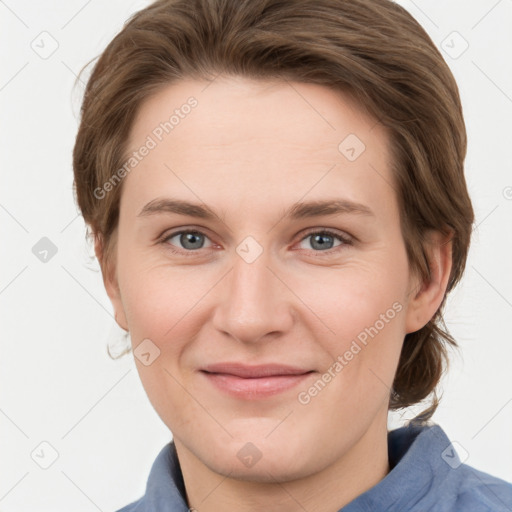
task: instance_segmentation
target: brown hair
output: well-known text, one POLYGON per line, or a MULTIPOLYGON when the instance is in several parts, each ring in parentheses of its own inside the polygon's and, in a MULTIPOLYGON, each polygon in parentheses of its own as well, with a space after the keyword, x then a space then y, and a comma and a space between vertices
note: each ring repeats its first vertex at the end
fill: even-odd
MULTIPOLYGON (((112 248, 115 244, 122 182, 101 199, 94 193, 123 166, 128 137, 137 111, 146 98, 171 83, 184 78, 212 80, 219 73, 257 79, 278 79, 323 85, 350 93, 366 111, 390 130, 396 192, 401 214, 401 226, 411 268, 425 279, 429 278, 426 234, 431 229, 452 235, 452 269, 447 288, 447 294, 460 280, 465 266, 474 216, 464 177, 464 162, 467 140, 458 89, 452 73, 429 36, 407 11, 390 0, 158 0, 133 16, 100 56, 88 81, 81 111, 81 120, 73 155, 76 199, 86 222, 103 248, 100 265, 109 273, 112 248)), ((431 406, 421 417, 422 422, 431 417, 438 403, 435 389, 447 363, 447 345, 458 346, 447 330, 442 316, 446 296, 433 318, 419 331, 406 335, 390 399, 390 410, 406 407, 431 396, 431 406)))

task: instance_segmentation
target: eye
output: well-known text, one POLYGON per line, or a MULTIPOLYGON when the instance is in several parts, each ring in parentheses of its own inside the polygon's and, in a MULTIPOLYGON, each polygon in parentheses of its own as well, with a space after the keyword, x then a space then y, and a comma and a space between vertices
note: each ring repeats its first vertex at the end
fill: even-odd
POLYGON ((180 231, 169 235, 165 237, 162 241, 162 243, 170 245, 173 252, 179 253, 188 252, 192 252, 204 248, 204 241, 209 238, 204 234, 198 231, 188 230, 190 231, 180 231), (171 247, 177 245, 177 244, 181 245, 182 250, 175 250, 171 247), (171 241, 176 238, 177 242, 172 243, 171 241))
POLYGON ((329 254, 342 246, 348 245, 352 245, 352 240, 347 236, 328 230, 323 230, 319 231, 313 231, 307 234, 301 241, 311 240, 310 244, 313 248, 315 252, 328 252, 329 254), (333 247, 334 239, 340 240, 340 244, 333 247))
MULTIPOLYGON (((213 247, 213 243, 205 247, 204 242, 210 239, 203 233, 196 230, 184 230, 172 233, 163 237, 161 243, 167 246, 173 253, 182 254, 188 256, 194 256, 194 252, 198 251, 201 249, 213 247)), ((330 254, 338 250, 342 250, 344 246, 352 245, 352 240, 347 235, 343 235, 330 230, 324 229, 319 231, 312 231, 301 239, 301 243, 309 239, 314 252, 330 254), (334 240, 338 240, 340 243, 333 247, 334 240)), ((310 250, 308 247, 304 250, 310 250)))

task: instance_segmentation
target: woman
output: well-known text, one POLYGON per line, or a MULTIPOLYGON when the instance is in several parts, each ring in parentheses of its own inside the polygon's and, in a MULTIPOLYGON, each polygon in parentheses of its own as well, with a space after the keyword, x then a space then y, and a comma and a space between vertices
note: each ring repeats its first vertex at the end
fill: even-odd
POLYGON ((75 186, 79 206, 89 227, 118 324, 130 334, 137 369, 152 405, 173 434, 173 441, 163 448, 151 470, 145 496, 122 511, 306 510, 310 511, 425 510, 509 510, 512 504, 512 485, 464 464, 440 426, 429 423, 438 402, 435 391, 446 362, 446 347, 456 343, 443 326, 442 309, 447 295, 462 278, 474 216, 464 177, 466 134, 457 86, 451 72, 427 34, 405 10, 388 0, 159 0, 134 16, 101 55, 88 82, 74 153, 75 186), (415 404, 430 398, 430 406, 405 428, 387 432, 387 412, 415 404))

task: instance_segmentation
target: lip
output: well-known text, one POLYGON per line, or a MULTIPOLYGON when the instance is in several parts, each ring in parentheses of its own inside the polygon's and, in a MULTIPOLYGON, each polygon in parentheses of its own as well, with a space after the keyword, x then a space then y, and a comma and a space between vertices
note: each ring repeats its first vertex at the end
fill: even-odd
POLYGON ((220 363, 209 365, 201 369, 201 373, 209 382, 222 391, 237 398, 248 400, 266 398, 286 391, 298 385, 310 376, 315 371, 302 368, 278 364, 270 364, 251 366, 238 363, 220 363))
POLYGON ((301 375, 313 371, 310 369, 306 369, 292 366, 273 363, 257 365, 247 365, 242 363, 230 362, 225 362, 223 363, 212 364, 200 369, 204 372, 226 374, 244 378, 257 378, 277 376, 301 375))

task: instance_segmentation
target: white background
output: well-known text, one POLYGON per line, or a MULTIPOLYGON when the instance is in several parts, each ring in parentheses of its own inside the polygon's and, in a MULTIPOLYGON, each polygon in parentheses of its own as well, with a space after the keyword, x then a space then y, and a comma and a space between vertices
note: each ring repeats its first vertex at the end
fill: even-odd
MULTIPOLYGON (((153 460, 171 436, 146 399, 131 354, 115 362, 106 353, 106 343, 113 343, 122 333, 115 324, 96 261, 85 241, 85 227, 73 201, 71 155, 76 130, 81 88, 72 91, 75 77, 84 64, 100 53, 132 13, 148 4, 143 1, 111 0, 0 1, 0 100, 1 116, 0 133, 1 157, 0 220, 3 246, 0 277, 1 343, 0 447, 1 451, 0 511, 62 511, 87 512, 115 510, 141 496, 153 460), (42 237, 50 238, 58 252, 45 264, 32 253, 32 248, 42 237), (46 440, 58 453, 57 461, 44 470, 30 457, 33 450, 50 458, 52 450, 39 444, 46 440), (58 43, 56 51, 44 60, 32 48, 43 46, 47 50, 58 43)), ((469 138, 466 172, 477 220, 464 283, 451 295, 446 316, 447 324, 461 346, 461 355, 453 355, 451 371, 443 383, 444 397, 434 419, 469 455, 468 464, 512 482, 512 275, 510 271, 512 204, 511 139, 512 95, 512 0, 482 0, 464 1, 404 0, 400 2, 423 25, 444 54, 460 86, 469 138), (455 59, 465 41, 451 32, 457 31, 470 47, 455 59)), ((399 424, 400 416, 391 417, 390 428, 399 424)))

